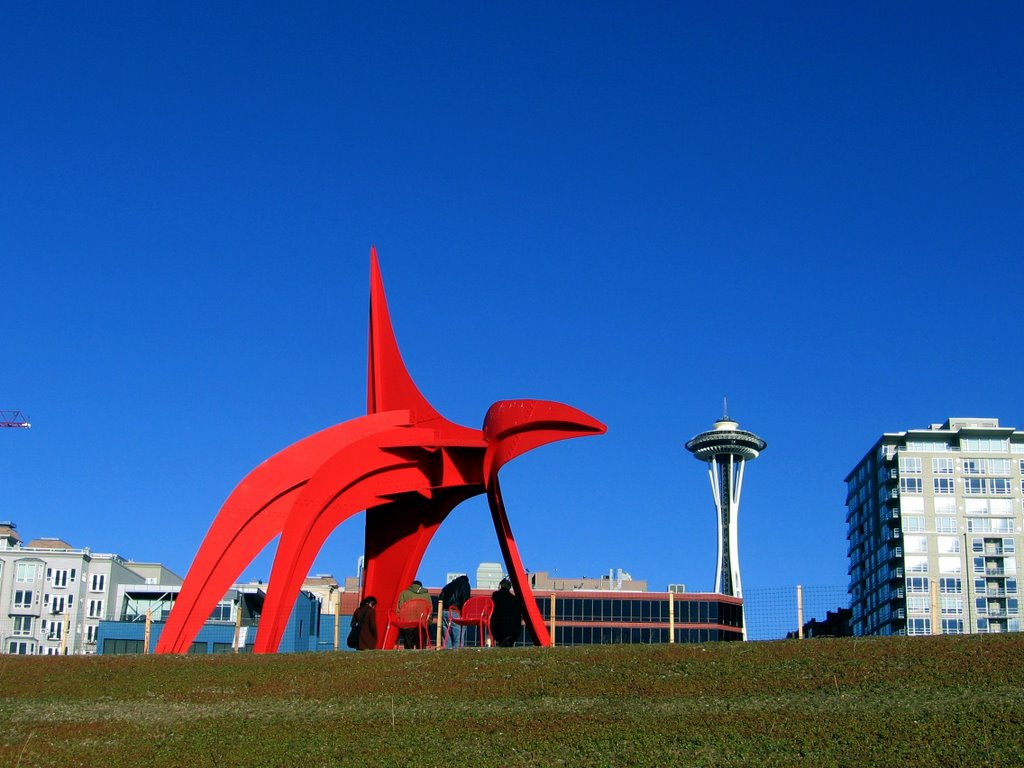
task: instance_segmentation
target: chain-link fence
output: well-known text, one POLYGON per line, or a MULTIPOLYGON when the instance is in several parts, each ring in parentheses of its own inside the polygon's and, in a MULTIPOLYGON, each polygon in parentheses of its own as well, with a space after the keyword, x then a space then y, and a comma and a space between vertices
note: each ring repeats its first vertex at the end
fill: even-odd
POLYGON ((824 622, 830 612, 835 613, 850 606, 846 586, 792 586, 787 587, 771 587, 749 588, 744 590, 744 613, 748 640, 768 640, 785 639, 790 632, 795 636, 800 626, 813 620, 824 622))

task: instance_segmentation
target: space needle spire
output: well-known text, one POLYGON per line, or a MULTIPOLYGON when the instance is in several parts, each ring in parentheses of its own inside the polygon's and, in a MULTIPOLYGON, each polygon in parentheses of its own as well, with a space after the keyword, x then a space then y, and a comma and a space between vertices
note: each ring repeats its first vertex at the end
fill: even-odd
POLYGON ((723 417, 715 422, 711 430, 700 433, 687 442, 685 447, 699 460, 707 463, 718 523, 717 532, 718 543, 715 588, 716 593, 738 597, 743 597, 739 565, 737 531, 737 522, 745 463, 758 457, 766 446, 766 442, 751 432, 739 429, 738 423, 729 418, 727 398, 723 398, 723 417))

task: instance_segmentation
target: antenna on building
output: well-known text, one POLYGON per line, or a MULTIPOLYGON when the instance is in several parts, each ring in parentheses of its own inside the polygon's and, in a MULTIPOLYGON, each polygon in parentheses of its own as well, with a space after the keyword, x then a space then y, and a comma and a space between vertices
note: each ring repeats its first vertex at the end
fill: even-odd
POLYGON ((729 421, 728 412, 728 407, 727 396, 723 396, 723 414, 722 421, 729 421))

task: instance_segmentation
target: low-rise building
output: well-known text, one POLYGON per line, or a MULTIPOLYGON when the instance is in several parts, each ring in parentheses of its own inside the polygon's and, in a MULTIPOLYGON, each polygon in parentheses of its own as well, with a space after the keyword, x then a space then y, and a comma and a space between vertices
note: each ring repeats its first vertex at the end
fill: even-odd
POLYGON ((160 579, 165 583, 181 585, 181 578, 161 565, 152 563, 134 563, 115 554, 93 552, 88 548, 77 548, 58 538, 36 538, 24 544, 13 522, 2 522, 0 526, 0 652, 10 654, 66 655, 96 653, 100 622, 115 615, 117 591, 130 585, 143 585, 150 579, 160 579))

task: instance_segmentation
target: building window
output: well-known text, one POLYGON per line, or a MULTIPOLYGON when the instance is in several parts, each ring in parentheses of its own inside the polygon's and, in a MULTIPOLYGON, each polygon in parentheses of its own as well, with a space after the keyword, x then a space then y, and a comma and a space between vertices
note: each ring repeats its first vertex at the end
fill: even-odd
POLYGON ((905 551, 908 553, 926 553, 929 551, 928 546, 928 539, 926 535, 919 534, 915 535, 909 535, 905 537, 905 551))
POLYGON ((914 573, 924 573, 928 572, 928 558, 924 555, 907 555, 905 558, 905 564, 907 572, 914 573))
POLYGON ((936 517, 936 531, 939 533, 957 533, 957 526, 956 519, 951 517, 936 517))
POLYGON ((954 462, 952 458, 932 458, 932 472, 936 475, 952 475, 954 471, 954 462))
POLYGON ((105 588, 105 574, 97 573, 99 574, 92 574, 90 581, 90 591, 97 592, 103 592, 105 588))
POLYGON ((918 592, 927 593, 929 590, 929 582, 928 577, 908 577, 906 580, 906 588, 908 593, 914 593, 918 592))
POLYGON ((904 515, 902 519, 903 528, 904 532, 913 533, 925 531, 925 518, 922 516, 909 515, 904 515))
POLYGON ((962 594, 962 580, 959 578, 940 578, 939 583, 939 591, 943 594, 962 594))
POLYGON ((908 618, 907 623, 907 635, 926 635, 931 634, 931 620, 928 618, 908 618))
POLYGON ((31 608, 33 601, 33 590, 15 590, 14 595, 14 602, 13 607, 17 609, 24 609, 31 608))
POLYGON ((961 440, 961 449, 966 452, 1009 453, 1009 439, 987 438, 965 438, 961 440))
POLYGON ((956 500, 948 498, 935 498, 933 501, 933 509, 936 515, 951 515, 955 516, 957 513, 956 500))
POLYGON ((8 653, 14 655, 27 655, 31 653, 30 647, 30 643, 23 641, 11 641, 8 646, 8 653))
POLYGON ((918 452, 945 452, 953 449, 944 441, 937 441, 931 440, 927 441, 921 440, 908 440, 904 450, 918 452))
POLYGON ((94 644, 97 642, 98 630, 98 625, 86 625, 86 635, 85 642, 88 644, 94 644))
POLYGON ((904 498, 901 502, 900 509, 903 514, 925 514, 925 501, 923 497, 912 496, 904 498))
POLYGON ((908 613, 928 613, 930 610, 930 601, 928 595, 911 595, 906 598, 906 605, 908 613))
POLYGON ((1008 459, 987 459, 972 458, 963 460, 963 470, 964 474, 978 475, 990 475, 1009 476, 1011 473, 1011 461, 1008 459))
POLYGON ((104 601, 101 599, 90 599, 88 605, 88 618, 102 618, 104 601))
POLYGON ((964 603, 962 597, 940 597, 940 610, 943 615, 962 615, 964 612, 964 603))
MULTIPOLYGON (((69 580, 69 575, 75 574, 73 570, 63 569, 53 569, 47 568, 46 573, 46 581, 51 583, 55 587, 67 587, 69 580)), ((73 575, 70 580, 74 581, 73 575)))
POLYGON ((933 480, 933 490, 935 494, 942 495, 951 495, 955 493, 955 480, 951 477, 935 477, 933 480))
POLYGON ((222 621, 226 622, 232 620, 232 601, 224 601, 219 603, 214 609, 210 617, 210 621, 222 621))
POLYGON ((899 460, 899 470, 901 474, 922 474, 922 459, 919 457, 911 457, 901 456, 899 460))
POLYGON ((1003 538, 1002 543, 1003 553, 1015 553, 1015 543, 1013 538, 1003 538))
POLYGON ((1012 481, 1008 478, 996 478, 985 477, 981 478, 964 478, 964 491, 965 495, 992 495, 1007 496, 1012 494, 1012 481))
POLYGON ((950 536, 939 536, 937 540, 937 551, 941 554, 951 554, 958 553, 961 551, 959 538, 950 536))
POLYGON ((942 556, 938 558, 939 564, 939 569, 940 573, 962 573, 962 560, 957 556, 942 556))
POLYGON ((13 630, 13 634, 17 636, 27 636, 32 634, 32 627, 33 617, 27 616, 14 616, 13 630))
POLYGON ((988 504, 991 515, 1013 515, 1013 499, 989 499, 988 504))
POLYGON ((964 628, 962 619, 952 619, 945 618, 941 620, 942 634, 963 634, 964 628))
POLYGON ((38 563, 18 562, 15 569, 15 581, 19 583, 32 583, 37 579, 39 570, 42 568, 38 563))
POLYGON ((900 493, 922 493, 922 478, 918 477, 900 477, 900 493))

